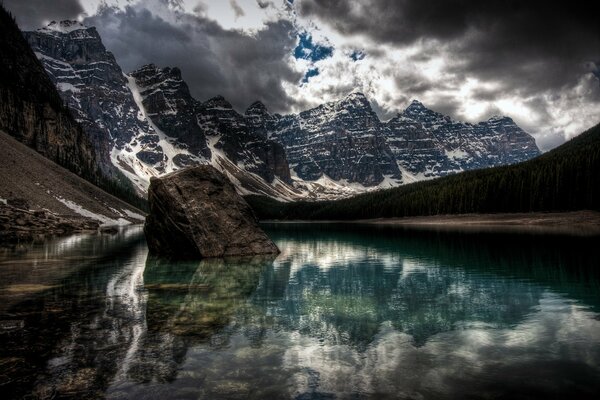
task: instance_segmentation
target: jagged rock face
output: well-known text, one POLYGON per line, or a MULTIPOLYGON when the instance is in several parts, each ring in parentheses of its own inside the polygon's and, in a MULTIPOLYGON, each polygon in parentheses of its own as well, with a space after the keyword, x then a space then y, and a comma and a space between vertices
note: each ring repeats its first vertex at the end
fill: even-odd
POLYGON ((431 135, 431 133, 423 127, 421 123, 402 115, 398 115, 387 122, 387 131, 386 135, 387 141, 399 165, 406 171, 416 176, 420 175, 424 178, 437 176, 449 171, 458 170, 458 164, 452 159, 446 156, 442 142, 431 135))
POLYGON ((146 219, 145 232, 150 251, 155 254, 181 258, 193 258, 243 256, 280 253, 276 246, 260 228, 252 210, 224 175, 211 166, 205 165, 185 169, 152 180, 149 190, 150 213, 146 219))
POLYGON ((88 28, 75 21, 64 21, 59 23, 55 22, 34 32, 24 32, 25 37, 43 64, 46 70, 60 92, 61 96, 78 121, 93 140, 102 158, 101 163, 105 170, 111 169, 110 153, 113 147, 121 149, 130 144, 134 138, 139 138, 141 131, 144 135, 155 136, 144 140, 148 145, 143 149, 146 153, 157 148, 158 138, 145 121, 139 118, 139 110, 128 87, 128 81, 111 53, 106 50, 96 29, 92 27, 88 28))
POLYGON ((281 145, 255 133, 247 124, 247 118, 237 113, 223 97, 219 96, 202 103, 193 98, 186 83, 182 79, 178 68, 158 68, 152 64, 131 73, 139 90, 147 117, 164 133, 175 140, 172 144, 181 149, 187 149, 192 155, 181 155, 173 159, 180 167, 215 161, 212 151, 219 153, 243 170, 256 174, 268 182, 272 182, 276 176, 287 183, 291 180, 285 152, 281 145), (196 161, 193 157, 199 157, 196 161))
POLYGON ((388 142, 399 164, 411 173, 424 178, 440 176, 464 170, 484 168, 524 161, 540 154, 534 139, 520 128, 509 117, 494 117, 487 121, 474 124, 460 122, 429 109, 417 101, 413 101, 409 107, 386 124, 388 142))
POLYGON ((96 182, 101 178, 97 165, 97 156, 93 145, 87 136, 64 105, 55 87, 9 14, 0 6, 0 129, 4 131, 48 158, 65 167, 92 182, 96 182))
POLYGON ((365 96, 360 93, 353 93, 340 102, 328 103, 296 115, 283 116, 279 119, 268 135, 282 143, 286 148, 289 161, 297 175, 304 180, 316 180, 325 174, 333 179, 359 183, 365 186, 373 186, 382 182, 385 175, 401 183, 401 174, 385 138, 382 125, 365 96))
MULTIPOLYGON (((199 164, 202 159, 210 161, 211 155, 205 135, 199 126, 196 117, 198 102, 191 96, 188 86, 182 79, 180 70, 176 68, 165 68, 161 69, 153 65, 148 65, 131 73, 142 97, 142 101, 146 114, 158 128, 168 136, 177 139, 178 146, 184 149, 188 149, 192 156, 200 157, 196 160, 199 164)), ((193 159, 189 157, 179 157, 176 161, 177 166, 182 167, 193 164, 193 159)))
POLYGON ((279 143, 269 140, 264 133, 260 134, 247 124, 247 118, 233 109, 230 103, 220 95, 201 104, 198 109, 198 122, 206 134, 215 138, 214 147, 223 152, 228 159, 242 168, 258 175, 268 182, 272 182, 277 175, 284 182, 291 182, 290 173, 285 151, 279 143))

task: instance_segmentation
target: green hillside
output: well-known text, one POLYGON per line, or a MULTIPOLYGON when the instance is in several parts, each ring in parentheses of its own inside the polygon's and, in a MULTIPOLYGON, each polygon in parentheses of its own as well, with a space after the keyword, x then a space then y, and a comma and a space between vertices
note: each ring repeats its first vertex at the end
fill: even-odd
POLYGON ((450 214, 552 211, 567 211, 587 209, 600 210, 600 128, 599 124, 566 143, 547 153, 529 161, 513 165, 466 172, 432 180, 407 185, 396 188, 359 195, 351 198, 334 201, 284 203, 258 196, 250 196, 246 198, 260 219, 288 219, 341 220, 450 214))

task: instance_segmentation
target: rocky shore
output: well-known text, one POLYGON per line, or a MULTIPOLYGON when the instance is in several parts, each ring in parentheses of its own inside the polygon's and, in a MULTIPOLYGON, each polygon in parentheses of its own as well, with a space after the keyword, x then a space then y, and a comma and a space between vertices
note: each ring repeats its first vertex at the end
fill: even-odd
POLYGON ((89 232, 96 232, 99 228, 99 223, 89 218, 70 216, 62 216, 46 210, 29 210, 27 201, 20 199, 8 199, 5 203, 0 201, 0 245, 8 245, 18 243, 43 241, 46 238, 54 236, 63 236, 76 233, 89 232))

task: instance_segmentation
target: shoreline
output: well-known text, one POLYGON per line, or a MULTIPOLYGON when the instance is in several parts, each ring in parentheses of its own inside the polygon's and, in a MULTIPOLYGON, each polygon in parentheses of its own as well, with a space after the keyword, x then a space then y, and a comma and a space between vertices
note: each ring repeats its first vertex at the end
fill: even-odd
POLYGON ((262 223, 287 224, 305 223, 310 224, 363 224, 379 226, 394 226, 414 228, 429 229, 485 231, 511 231, 568 234, 586 236, 600 235, 600 212, 585 210, 566 212, 505 213, 489 214, 467 214, 422 216, 394 218, 365 219, 348 221, 338 220, 270 220, 259 221, 262 223))

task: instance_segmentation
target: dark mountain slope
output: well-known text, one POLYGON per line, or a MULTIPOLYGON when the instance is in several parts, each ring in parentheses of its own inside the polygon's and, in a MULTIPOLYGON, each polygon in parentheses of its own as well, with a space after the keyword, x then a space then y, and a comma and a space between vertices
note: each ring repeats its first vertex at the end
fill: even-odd
POLYGON ((116 198, 48 159, 6 134, 0 131, 0 202, 0 206, 11 199, 25 199, 28 204, 26 208, 32 210, 47 210, 58 215, 73 217, 88 217, 106 225, 123 224, 127 221, 140 224, 143 220, 143 212, 116 198))
POLYGON ((0 129, 49 159, 64 167, 90 182, 138 207, 145 207, 145 201, 137 196, 130 182, 115 168, 111 171, 102 171, 99 167, 99 160, 93 141, 84 131, 64 104, 53 83, 23 36, 11 15, 0 4, 0 129))
POLYGON ((344 220, 448 214, 519 212, 587 210, 600 210, 600 124, 596 126, 550 152, 529 161, 513 165, 466 172, 429 181, 420 182, 392 189, 369 193, 338 201, 281 203, 263 198, 251 196, 247 198, 261 219, 287 219, 344 220))
POLYGON ((0 6, 0 128, 45 156, 91 181, 98 181, 99 177, 96 165, 96 157, 90 141, 64 105, 55 87, 21 33, 13 18, 7 11, 0 6))

